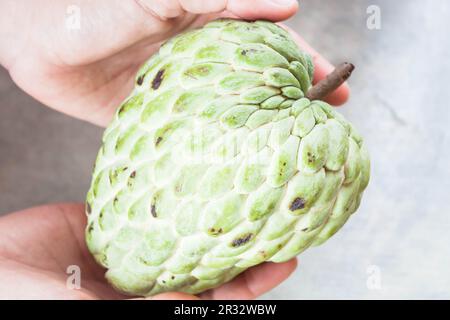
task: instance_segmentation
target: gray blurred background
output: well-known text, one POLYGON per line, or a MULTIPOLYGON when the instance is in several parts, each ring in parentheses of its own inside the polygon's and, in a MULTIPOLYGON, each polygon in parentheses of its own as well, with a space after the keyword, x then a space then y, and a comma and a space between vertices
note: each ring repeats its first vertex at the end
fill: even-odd
MULTIPOLYGON (((360 130, 372 155, 372 178, 359 211, 340 232, 324 245, 309 250, 301 255, 299 269, 284 283, 262 298, 271 299, 416 298, 450 298, 450 257, 448 248, 450 241, 450 138, 449 130, 450 114, 450 43, 449 38, 450 2, 445 0, 366 1, 362 0, 302 0, 301 12, 287 23, 333 62, 351 61, 358 67, 351 79, 352 95, 348 104, 339 110, 360 130), (381 15, 381 29, 372 30, 366 25, 370 15, 366 10, 371 4, 379 7, 381 15)), ((91 168, 100 144, 102 129, 55 112, 33 100, 14 85, 5 70, 0 70, 0 215, 40 204, 64 201, 82 201, 89 185, 91 168)))

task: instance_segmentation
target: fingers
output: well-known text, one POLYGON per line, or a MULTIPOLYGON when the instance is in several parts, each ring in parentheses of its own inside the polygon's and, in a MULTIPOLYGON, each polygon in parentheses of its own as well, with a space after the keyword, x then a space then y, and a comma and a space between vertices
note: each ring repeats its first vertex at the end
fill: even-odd
MULTIPOLYGON (((327 60, 314 49, 301 37, 298 34, 288 27, 284 25, 281 25, 288 30, 301 48, 302 48, 312 56, 315 68, 314 77, 313 83, 316 83, 324 78, 333 71, 335 67, 327 60)), ((341 105, 347 101, 349 97, 350 91, 348 84, 346 82, 337 89, 332 93, 327 96, 325 100, 329 103, 336 106, 341 105)))
POLYGON ((288 262, 280 263, 265 263, 249 269, 232 281, 212 290, 200 295, 201 298, 208 299, 240 299, 244 300, 253 299, 274 288, 287 278, 296 269, 297 263, 296 257, 288 262))
POLYGON ((142 5, 164 20, 170 18, 174 18, 179 16, 186 12, 197 14, 219 13, 225 10, 236 16, 247 19, 265 19, 277 21, 286 19, 295 14, 298 8, 298 4, 296 0, 261 0, 257 1, 251 0, 217 0, 213 1, 207 0, 136 0, 142 5))

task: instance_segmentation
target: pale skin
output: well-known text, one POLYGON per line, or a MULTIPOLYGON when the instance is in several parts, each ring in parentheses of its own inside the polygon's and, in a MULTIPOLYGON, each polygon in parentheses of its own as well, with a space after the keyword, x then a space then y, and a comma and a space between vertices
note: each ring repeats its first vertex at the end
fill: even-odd
MULTIPOLYGON (((120 102, 128 95, 133 85, 135 74, 141 64, 157 50, 162 41, 183 30, 200 25, 219 16, 239 17, 245 19, 265 19, 275 21, 282 21, 295 14, 298 9, 297 1, 284 0, 278 3, 274 0, 220 0, 210 1, 188 0, 67 0, 51 1, 1 0, 0 5, 0 63, 6 68, 17 85, 40 102, 56 110, 101 126, 106 126, 120 102), (81 10, 81 31, 71 31, 65 27, 66 8, 75 3, 81 10)), ((10 214, 0 219, 0 299, 103 299, 126 298, 113 290, 104 280, 104 271, 93 261, 86 248, 84 240, 84 230, 86 222, 83 204, 59 204, 39 207, 10 214), (81 269, 81 290, 69 290, 66 285, 66 270, 69 265, 78 265, 81 269)), ((158 295, 152 299, 253 299, 270 290, 287 278, 296 268, 297 263, 294 259, 281 264, 267 263, 251 268, 231 282, 197 296, 174 292, 158 295)), ((333 70, 333 66, 313 49, 299 36, 290 30, 298 44, 313 55, 315 66, 315 83, 333 70)), ((348 84, 344 84, 326 98, 329 103, 339 106, 348 99, 349 91, 348 84)))

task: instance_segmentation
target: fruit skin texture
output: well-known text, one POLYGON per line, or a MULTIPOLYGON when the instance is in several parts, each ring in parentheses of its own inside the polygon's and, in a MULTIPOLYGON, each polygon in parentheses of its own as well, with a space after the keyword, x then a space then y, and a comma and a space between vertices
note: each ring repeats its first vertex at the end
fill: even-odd
POLYGON ((312 84, 313 68, 310 57, 299 50, 287 32, 271 22, 260 21, 216 20, 199 29, 185 33, 170 40, 139 70, 134 91, 118 109, 114 119, 104 134, 103 143, 97 158, 86 206, 88 221, 86 236, 88 247, 97 261, 107 269, 106 278, 118 290, 127 294, 146 296, 168 291, 199 293, 228 281, 248 268, 266 261, 281 262, 289 260, 310 246, 322 243, 339 230, 358 206, 369 179, 369 159, 361 138, 350 124, 324 101, 309 101, 303 97, 312 84))

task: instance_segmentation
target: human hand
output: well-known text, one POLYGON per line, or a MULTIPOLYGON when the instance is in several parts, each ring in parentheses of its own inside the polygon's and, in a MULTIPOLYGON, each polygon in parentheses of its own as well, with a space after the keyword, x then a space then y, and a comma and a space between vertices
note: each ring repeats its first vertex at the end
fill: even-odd
MULTIPOLYGON (((0 217, 0 299, 123 299, 128 298, 114 291, 104 278, 104 270, 96 263, 88 251, 84 239, 84 230, 86 223, 86 218, 83 204, 60 204, 37 207, 0 217), (81 289, 69 289, 66 284, 68 276, 66 272, 67 266, 78 266, 81 271, 81 289)), ((219 287, 196 296, 180 293, 164 293, 151 298, 156 299, 252 299, 270 290, 288 277, 296 267, 296 259, 281 264, 267 263, 251 268, 230 282, 219 287)))
MULTIPOLYGON (((189 0, 103 0, 93 1, 81 0, 77 1, 81 10, 81 30, 71 30, 66 28, 64 22, 66 10, 73 1, 61 0, 56 2, 49 0, 36 1, 12 0, 2 0, 0 4, 0 62, 8 69, 13 80, 26 92, 43 103, 61 112, 101 125, 106 125, 110 120, 115 110, 132 89, 135 75, 140 65, 158 49, 161 42, 183 30, 201 25, 207 21, 221 16, 238 17, 245 19, 266 19, 276 21, 287 19, 297 11, 298 6, 296 0, 221 0, 211 1, 189 0), (19 20, 20 28, 16 27, 19 20)), ((315 83, 333 70, 333 66, 313 50, 297 35, 293 33, 300 46, 312 53, 315 63, 315 83)), ((349 93, 348 86, 344 84, 327 98, 328 102, 337 105, 346 101, 349 93)))

